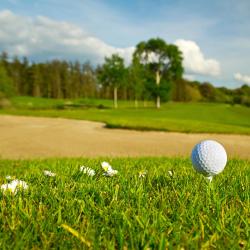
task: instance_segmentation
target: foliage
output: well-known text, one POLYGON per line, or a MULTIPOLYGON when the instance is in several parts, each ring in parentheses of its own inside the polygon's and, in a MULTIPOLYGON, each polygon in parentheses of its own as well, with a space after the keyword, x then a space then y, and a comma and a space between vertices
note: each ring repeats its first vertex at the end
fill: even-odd
POLYGON ((199 88, 200 92, 203 97, 205 101, 215 101, 215 93, 216 95, 215 91, 216 91, 214 87, 209 83, 204 83, 199 86, 199 88))
POLYGON ((192 101, 196 102, 201 100, 202 98, 202 96, 199 90, 196 86, 188 85, 186 87, 186 94, 185 101, 192 101))
POLYGON ((95 70, 88 61, 81 65, 77 60, 75 63, 63 61, 55 60, 49 62, 39 63, 29 63, 28 59, 24 57, 22 61, 15 56, 12 61, 8 59, 6 53, 4 53, 3 60, 5 69, 7 72, 8 76, 13 82, 12 86, 13 86, 17 95, 27 95, 37 97, 67 98, 86 97, 86 93, 90 97, 94 97, 96 93, 96 87, 95 70))
POLYGON ((0 61, 0 99, 4 97, 8 97, 13 96, 15 92, 14 89, 12 79, 8 76, 6 71, 2 63, 0 61))
POLYGON ((132 64, 129 66, 128 71, 128 79, 130 87, 133 89, 134 97, 134 98, 136 101, 141 100, 144 98, 145 98, 147 89, 146 88, 147 78, 145 77, 147 72, 146 71, 144 67, 137 61, 139 60, 134 60, 132 64))
POLYGON ((99 80, 103 85, 115 87, 120 87, 123 81, 123 79, 125 72, 124 60, 119 55, 115 54, 114 54, 110 57, 105 57, 105 61, 98 73, 98 76, 99 80))
POLYGON ((150 79, 151 88, 148 84, 148 88, 153 96, 157 98, 157 107, 160 108, 160 97, 166 99, 170 89, 170 82, 179 78, 181 78, 183 71, 182 62, 182 58, 181 53, 175 45, 168 45, 163 39, 158 38, 154 39, 150 39, 144 43, 144 41, 137 44, 136 49, 133 55, 133 61, 144 65, 146 69, 152 72, 150 79), (151 80, 154 78, 154 81, 151 80))
POLYGON ((116 108, 117 106, 117 92, 118 88, 123 86, 122 85, 125 83, 124 79, 126 72, 124 64, 124 60, 118 54, 114 54, 109 58, 110 57, 105 57, 105 61, 101 68, 99 68, 98 75, 99 80, 102 85, 112 87, 114 91, 114 104, 116 108))
POLYGON ((249 167, 249 161, 237 160, 229 160, 224 172, 214 178, 210 186, 204 178, 193 170, 189 159, 176 158, 172 159, 164 158, 130 158, 126 159, 118 158, 108 159, 52 159, 25 161, 0 160, 0 184, 6 183, 5 175, 10 175, 27 182, 29 188, 23 192, 19 192, 15 195, 4 195, 0 192, 0 243, 1 249, 143 249, 209 249, 213 248, 224 249, 249 249, 249 195, 250 191, 249 180, 250 176, 249 167), (110 178, 103 176, 100 164, 103 160, 108 161, 113 167, 119 171, 118 175, 110 178), (97 174, 91 178, 78 170, 82 164, 95 170, 97 174), (50 177, 43 174, 44 169, 57 173, 55 177, 50 177), (145 177, 139 178, 139 174, 142 170, 147 171, 145 177))
POLYGON ((199 88, 200 86, 201 85, 194 82, 188 82, 187 80, 183 79, 177 79, 179 80, 175 81, 175 85, 172 93, 172 97, 174 101, 178 101, 187 102, 195 101, 196 102, 202 100, 202 95, 199 88))
POLYGON ((162 78, 160 84, 158 85, 156 84, 155 79, 155 75, 149 72, 145 73, 145 75, 147 80, 145 83, 145 88, 151 98, 156 99, 154 98, 160 97, 160 100, 164 102, 169 101, 167 100, 171 99, 170 94, 171 94, 172 82, 169 80, 165 78, 162 78))
POLYGON ((250 101, 250 88, 248 85, 244 85, 239 88, 233 89, 228 89, 224 87, 215 87, 210 83, 201 83, 197 81, 190 81, 183 79, 179 79, 174 82, 174 85, 172 95, 172 100, 177 101, 189 102, 192 101, 215 102, 221 103, 238 104, 242 104, 246 106, 250 106, 249 99, 250 101))
MULTIPOLYGON (((0 88, 1 96, 26 96, 43 97, 59 99, 76 98, 102 98, 109 99, 113 98, 114 90, 112 86, 98 77, 103 68, 103 64, 95 67, 88 61, 81 63, 77 61, 73 62, 68 62, 60 60, 55 60, 37 63, 31 63, 25 56, 22 60, 17 57, 9 58, 7 53, 3 52, 0 58, 1 63, 0 70, 0 88)), ((180 78, 183 70, 177 62, 181 59, 180 55, 174 46, 167 44, 168 48, 172 48, 167 53, 172 57, 177 54, 179 59, 173 61, 172 66, 168 65, 164 71, 164 64, 158 65, 153 61, 149 65, 142 67, 136 66, 135 60, 127 67, 123 64, 124 70, 118 78, 119 90, 117 94, 120 100, 130 100, 135 99, 147 101, 152 101, 159 96, 161 100, 171 100, 183 102, 191 102, 195 101, 229 103, 229 104, 241 104, 250 107, 250 86, 244 85, 235 89, 228 89, 224 87, 215 87, 209 82, 202 83, 197 81, 190 81, 180 78), (158 66, 162 69, 161 74, 160 85, 156 85, 156 75, 154 69, 158 66)), ((148 59, 155 59, 152 54, 148 53, 148 59)), ((166 43, 158 39, 159 44, 166 43)), ((141 42, 145 49, 146 43, 141 42)), ((146 54, 142 54, 143 59, 146 54)))

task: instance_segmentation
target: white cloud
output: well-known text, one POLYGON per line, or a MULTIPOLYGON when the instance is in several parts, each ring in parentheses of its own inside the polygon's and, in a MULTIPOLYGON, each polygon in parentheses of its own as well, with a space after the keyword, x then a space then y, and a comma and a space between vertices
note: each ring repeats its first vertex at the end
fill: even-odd
POLYGON ((246 75, 243 75, 239 73, 235 73, 234 75, 234 79, 235 79, 239 81, 249 85, 250 83, 250 76, 246 75))
POLYGON ((175 43, 183 53, 184 60, 183 62, 186 73, 198 74, 203 75, 207 75, 216 76, 220 74, 220 64, 217 60, 213 59, 206 59, 203 54, 199 46, 193 41, 178 39, 175 43))
POLYGON ((187 80, 194 81, 195 80, 195 76, 191 74, 185 74, 184 73, 183 78, 187 80))
MULTIPOLYGON (((8 10, 5 10, 0 12, 0 50, 5 50, 11 55, 27 56, 32 59, 39 60, 46 60, 54 58, 73 60, 77 59, 82 61, 89 60, 94 63, 102 63, 105 56, 109 56, 112 54, 117 53, 124 58, 127 65, 131 60, 135 47, 118 48, 110 45, 86 32, 83 28, 68 22, 56 21, 44 16, 37 16, 33 18, 24 16, 19 16, 8 10)), ((220 74, 220 63, 213 59, 206 59, 203 54, 198 45, 192 41, 179 39, 175 43, 183 53, 184 57, 184 63, 185 73, 189 75, 201 74, 202 75, 210 75, 214 76, 220 74)))
POLYGON ((63 58, 88 59, 96 63, 101 63, 105 56, 109 56, 114 53, 117 53, 124 58, 127 63, 129 61, 134 50, 134 47, 122 48, 116 48, 107 44, 99 39, 88 34, 82 28, 67 22, 59 22, 43 16, 38 16, 34 18, 25 17, 16 15, 8 10, 0 11, 0 49, 8 52, 12 55, 27 56, 32 56, 39 59, 39 56, 48 55, 52 58, 63 58))

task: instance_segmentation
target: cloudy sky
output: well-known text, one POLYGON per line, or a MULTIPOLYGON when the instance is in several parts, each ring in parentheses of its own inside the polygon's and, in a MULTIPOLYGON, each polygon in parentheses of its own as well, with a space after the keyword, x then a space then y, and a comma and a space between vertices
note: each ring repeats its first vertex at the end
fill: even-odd
POLYGON ((103 62, 104 57, 118 52, 129 63, 135 46, 139 42, 154 37, 161 37, 168 43, 177 44, 184 55, 185 78, 203 81, 209 81, 218 86, 237 87, 244 83, 250 84, 250 0, 212 0, 208 1, 196 0, 112 0, 0 0, 0 51, 6 50, 10 55, 26 56, 33 61, 51 60, 56 58, 63 59, 84 61, 88 60, 95 64, 103 62))

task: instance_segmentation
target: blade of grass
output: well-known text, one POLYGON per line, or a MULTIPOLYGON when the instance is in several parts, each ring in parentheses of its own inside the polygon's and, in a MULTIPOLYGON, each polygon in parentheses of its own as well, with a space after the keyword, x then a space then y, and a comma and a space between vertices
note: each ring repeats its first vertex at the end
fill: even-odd
POLYGON ((65 224, 61 224, 62 229, 63 228, 77 238, 83 243, 89 247, 91 247, 91 242, 87 240, 82 236, 81 236, 79 232, 78 232, 74 229, 71 227, 65 224))

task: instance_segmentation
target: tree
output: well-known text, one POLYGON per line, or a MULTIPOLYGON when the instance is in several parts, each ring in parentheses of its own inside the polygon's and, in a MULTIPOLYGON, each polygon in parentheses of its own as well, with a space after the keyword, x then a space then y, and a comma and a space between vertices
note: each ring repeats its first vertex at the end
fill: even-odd
POLYGON ((214 86, 211 84, 206 82, 202 84, 199 87, 200 92, 205 101, 215 101, 216 97, 216 90, 214 86))
POLYGON ((82 66, 82 77, 81 75, 83 85, 82 88, 83 92, 82 94, 85 98, 87 97, 91 97, 91 98, 95 97, 96 91, 96 81, 95 77, 94 70, 90 62, 86 61, 82 66))
POLYGON ((29 91, 30 87, 30 80, 29 82, 30 76, 30 65, 27 57, 23 57, 21 64, 21 78, 20 91, 21 95, 30 95, 29 91))
POLYGON ((43 80, 42 82, 41 66, 40 64, 34 64, 32 65, 33 67, 33 81, 32 92, 32 96, 36 97, 40 97, 41 95, 41 91, 43 80))
POLYGON ((181 77, 183 73, 182 60, 182 56, 180 51, 179 51, 177 46, 169 44, 169 46, 163 39, 157 38, 155 39, 151 39, 146 42, 141 42, 137 44, 136 49, 133 55, 133 60, 138 60, 142 64, 150 71, 154 74, 155 83, 155 87, 156 101, 157 108, 160 108, 160 98, 162 91, 169 91, 168 85, 170 81, 177 79, 181 77), (164 87, 160 85, 164 83, 164 87))
POLYGON ((105 61, 101 68, 98 71, 98 77, 101 83, 106 86, 110 86, 113 88, 114 106, 116 108, 118 107, 117 100, 117 94, 118 88, 122 85, 124 81, 124 77, 126 70, 125 71, 124 60, 118 54, 114 54, 110 57, 105 57, 105 61))
POLYGON ((7 97, 9 97, 15 94, 15 91, 13 86, 13 82, 11 78, 8 75, 5 68, 1 62, 0 64, 0 98, 7 97))
POLYGON ((144 69, 137 59, 138 58, 135 58, 130 66, 128 70, 128 76, 131 88, 133 89, 135 104, 136 109, 138 106, 138 99, 141 99, 143 93, 145 89, 145 71, 144 69))
POLYGON ((199 88, 198 88, 194 85, 187 84, 186 86, 185 93, 186 91, 185 101, 187 102, 191 101, 196 102, 201 100, 202 98, 201 94, 199 90, 199 88))
POLYGON ((9 74, 9 69, 10 71, 9 66, 10 66, 9 57, 7 52, 3 51, 0 56, 0 61, 3 67, 4 67, 7 74, 8 76, 9 74))
POLYGON ((11 70, 10 75, 13 80, 13 83, 17 94, 20 95, 21 93, 22 77, 21 75, 22 71, 22 65, 18 57, 16 55, 13 59, 13 62, 11 64, 11 70))
POLYGON ((76 61, 75 63, 71 65, 71 89, 72 97, 74 98, 78 98, 81 93, 81 66, 79 62, 80 61, 76 61))
POLYGON ((52 97, 55 98, 59 99, 62 98, 62 88, 61 83, 60 66, 60 61, 58 60, 53 60, 51 64, 50 70, 50 77, 52 86, 51 87, 52 93, 52 97))
POLYGON ((69 66, 67 62, 66 61, 62 61, 61 64, 60 71, 61 87, 62 94, 63 98, 67 98, 71 97, 70 94, 70 75, 69 66))
POLYGON ((186 101, 187 92, 186 94, 186 92, 188 81, 184 79, 178 79, 178 80, 174 82, 174 86, 172 94, 172 97, 173 101, 182 101, 180 102, 186 101))

